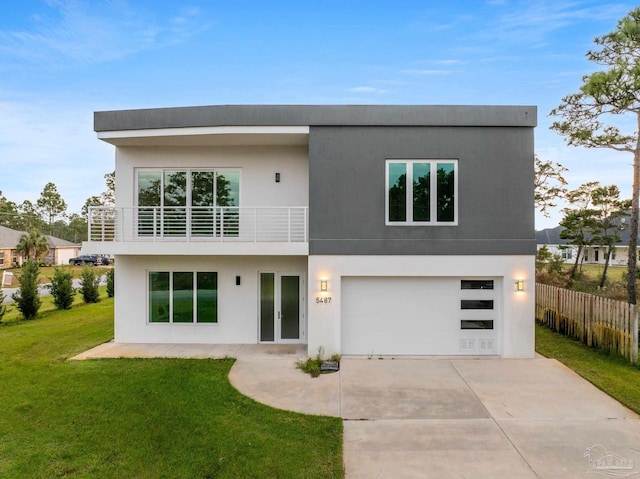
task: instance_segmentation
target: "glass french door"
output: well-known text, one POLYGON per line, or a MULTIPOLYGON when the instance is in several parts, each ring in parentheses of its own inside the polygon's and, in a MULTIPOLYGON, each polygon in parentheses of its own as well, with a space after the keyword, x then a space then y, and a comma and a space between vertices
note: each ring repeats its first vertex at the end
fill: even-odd
POLYGON ((302 315, 303 284, 302 275, 298 273, 287 273, 261 272, 259 282, 260 303, 259 308, 259 341, 280 343, 293 342, 301 342, 304 337, 302 315))

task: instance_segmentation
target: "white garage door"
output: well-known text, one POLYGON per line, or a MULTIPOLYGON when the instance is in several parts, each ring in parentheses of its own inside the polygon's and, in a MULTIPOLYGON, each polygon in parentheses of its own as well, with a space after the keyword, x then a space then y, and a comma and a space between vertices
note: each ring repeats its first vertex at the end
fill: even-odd
POLYGON ((499 281, 495 278, 479 279, 420 277, 343 277, 341 295, 341 333, 343 354, 374 355, 433 355, 498 354, 498 313, 499 281))

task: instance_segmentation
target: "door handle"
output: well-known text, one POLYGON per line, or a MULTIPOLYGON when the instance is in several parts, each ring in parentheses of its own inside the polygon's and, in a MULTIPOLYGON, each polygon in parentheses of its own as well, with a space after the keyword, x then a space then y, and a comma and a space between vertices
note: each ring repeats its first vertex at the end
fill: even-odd
POLYGON ((281 313, 282 312, 278 311, 278 319, 281 319, 281 313))

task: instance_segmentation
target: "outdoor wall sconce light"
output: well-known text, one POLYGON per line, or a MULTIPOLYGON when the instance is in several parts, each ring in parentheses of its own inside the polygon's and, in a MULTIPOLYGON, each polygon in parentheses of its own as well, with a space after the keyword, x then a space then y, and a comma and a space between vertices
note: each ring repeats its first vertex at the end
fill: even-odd
POLYGON ((326 292, 327 290, 327 280, 321 280, 320 283, 320 287, 322 292, 326 292))
POLYGON ((277 172, 275 174, 275 182, 278 183, 280 182, 280 174, 281 173, 277 172))
POLYGON ((236 284, 237 286, 241 285, 241 278, 240 276, 236 276, 236 284))
POLYGON ((516 291, 519 292, 523 292, 524 290, 524 280, 520 279, 519 279, 515 281, 516 291))

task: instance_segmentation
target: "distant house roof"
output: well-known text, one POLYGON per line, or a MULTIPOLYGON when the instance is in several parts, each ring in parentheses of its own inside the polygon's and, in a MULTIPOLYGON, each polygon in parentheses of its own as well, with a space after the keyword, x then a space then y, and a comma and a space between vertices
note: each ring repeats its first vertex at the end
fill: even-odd
MULTIPOLYGON (((553 228, 549 228, 538 231, 535 232, 536 243, 539 245, 545 244, 546 245, 555 245, 568 244, 567 240, 560 238, 560 233, 565 229, 561 226, 557 226, 553 228)), ((616 244, 620 245, 627 245, 629 242, 629 233, 628 228, 624 230, 620 233, 621 241, 616 244)))
POLYGON ((560 232, 563 231, 563 227, 558 226, 554 228, 550 228, 535 232, 536 243, 539 244, 555 245, 558 244, 566 244, 566 240, 560 238, 560 232))
MULTIPOLYGON (((0 225, 0 248, 9 249, 13 249, 19 242, 22 236, 27 232, 11 229, 0 225)), ((63 239, 48 235, 45 235, 48 241, 50 249, 54 249, 68 247, 77 247, 80 246, 63 239)))

